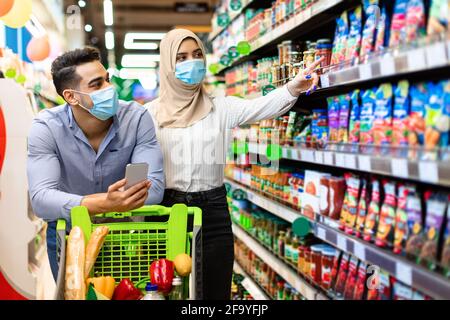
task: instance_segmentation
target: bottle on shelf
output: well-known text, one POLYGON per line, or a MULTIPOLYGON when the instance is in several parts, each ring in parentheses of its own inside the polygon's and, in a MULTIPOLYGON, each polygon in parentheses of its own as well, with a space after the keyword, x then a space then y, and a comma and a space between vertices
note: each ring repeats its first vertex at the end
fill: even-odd
POLYGON ((172 291, 171 291, 169 296, 169 300, 183 300, 183 290, 182 281, 180 277, 174 277, 172 283, 172 291))
POLYGON ((165 300, 164 296, 159 292, 158 291, 158 286, 156 285, 154 285, 149 282, 148 282, 145 288, 146 293, 142 299, 143 300, 165 300))
POLYGON ((291 231, 289 228, 286 234, 284 249, 284 258, 289 264, 292 260, 292 253, 291 255, 292 249, 292 244, 291 231))

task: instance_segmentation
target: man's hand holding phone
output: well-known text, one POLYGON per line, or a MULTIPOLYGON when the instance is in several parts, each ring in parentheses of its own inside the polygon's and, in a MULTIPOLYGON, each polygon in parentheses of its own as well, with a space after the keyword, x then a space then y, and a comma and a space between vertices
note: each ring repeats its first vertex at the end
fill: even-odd
POLYGON ((109 186, 105 201, 106 203, 106 207, 111 208, 107 211, 114 211, 121 212, 133 210, 143 206, 148 196, 148 191, 151 185, 151 182, 147 180, 136 184, 127 189, 128 190, 121 191, 123 187, 125 187, 127 180, 123 179, 109 186))

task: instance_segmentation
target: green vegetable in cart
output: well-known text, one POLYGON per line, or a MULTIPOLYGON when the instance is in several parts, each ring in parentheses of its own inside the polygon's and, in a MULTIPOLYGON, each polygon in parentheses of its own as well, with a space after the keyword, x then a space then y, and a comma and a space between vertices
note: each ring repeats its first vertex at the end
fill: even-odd
POLYGON ((167 259, 160 259, 153 262, 150 267, 150 273, 151 283, 158 285, 158 290, 165 294, 170 293, 172 286, 172 282, 174 275, 174 263, 167 259))
POLYGON ((134 284, 128 279, 123 279, 116 288, 112 297, 112 300, 140 300, 142 297, 142 292, 134 286, 134 284))
POLYGON ((184 277, 188 276, 191 272, 192 266, 192 260, 190 256, 187 254, 183 253, 178 255, 177 255, 174 260, 174 266, 176 271, 179 276, 184 277))

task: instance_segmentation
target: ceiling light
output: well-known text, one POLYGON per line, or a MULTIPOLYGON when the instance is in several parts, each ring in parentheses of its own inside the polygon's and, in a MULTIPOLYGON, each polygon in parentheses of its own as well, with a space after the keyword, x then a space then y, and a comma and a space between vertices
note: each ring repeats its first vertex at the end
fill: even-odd
POLYGON ((84 8, 86 6, 86 2, 82 0, 78 1, 78 6, 82 8, 84 8))
POLYGON ((85 29, 86 32, 91 32, 93 29, 92 25, 88 24, 86 24, 84 29, 85 29))
POLYGON ((104 10, 104 22, 106 26, 112 26, 113 24, 113 5, 111 0, 104 0, 103 4, 104 10))
POLYGON ((114 49, 115 45, 114 40, 114 33, 110 31, 106 31, 105 34, 105 45, 108 50, 110 50, 114 49))
POLYGON ((119 73, 119 77, 123 79, 134 79, 147 78, 156 80, 157 78, 156 70, 155 69, 147 68, 122 68, 119 73))
POLYGON ((124 45, 125 49, 146 50, 155 50, 159 47, 158 43, 154 42, 140 42, 142 40, 149 40, 145 38, 142 38, 139 34, 127 33, 125 36, 124 45))
POLYGON ((142 86, 145 90, 153 90, 157 88, 157 83, 156 79, 151 79, 147 78, 143 77, 145 78, 140 78, 139 80, 142 86))
POLYGON ((143 55, 135 54, 127 54, 123 55, 121 63, 122 67, 133 67, 150 68, 155 67, 155 62, 159 62, 160 58, 159 54, 146 54, 148 55, 142 54, 143 55))
POLYGON ((166 34, 167 33, 161 32, 130 32, 126 34, 126 38, 128 36, 136 39, 145 40, 162 40, 166 34))

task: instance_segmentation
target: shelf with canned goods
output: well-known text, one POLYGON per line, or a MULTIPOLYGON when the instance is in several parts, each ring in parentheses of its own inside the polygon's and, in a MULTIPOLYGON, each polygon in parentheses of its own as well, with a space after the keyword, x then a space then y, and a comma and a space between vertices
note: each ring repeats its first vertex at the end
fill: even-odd
POLYGON ((347 233, 340 230, 340 222, 317 213, 313 213, 306 216, 302 209, 298 208, 293 209, 290 203, 281 203, 281 199, 275 199, 271 195, 253 190, 245 181, 236 181, 226 178, 226 182, 230 185, 232 190, 238 189, 245 192, 247 200, 281 218, 292 223, 296 223, 299 219, 308 222, 312 231, 316 237, 330 244, 343 251, 353 255, 361 260, 379 267, 407 285, 420 290, 436 299, 450 299, 450 280, 444 277, 437 272, 431 271, 407 258, 384 249, 353 235, 347 233), (288 216, 286 212, 290 213, 288 216))
POLYGON ((238 274, 240 274, 244 276, 244 280, 241 282, 242 286, 246 289, 255 300, 270 300, 270 298, 264 291, 248 274, 240 265, 237 261, 235 261, 233 267, 233 271, 238 274))

